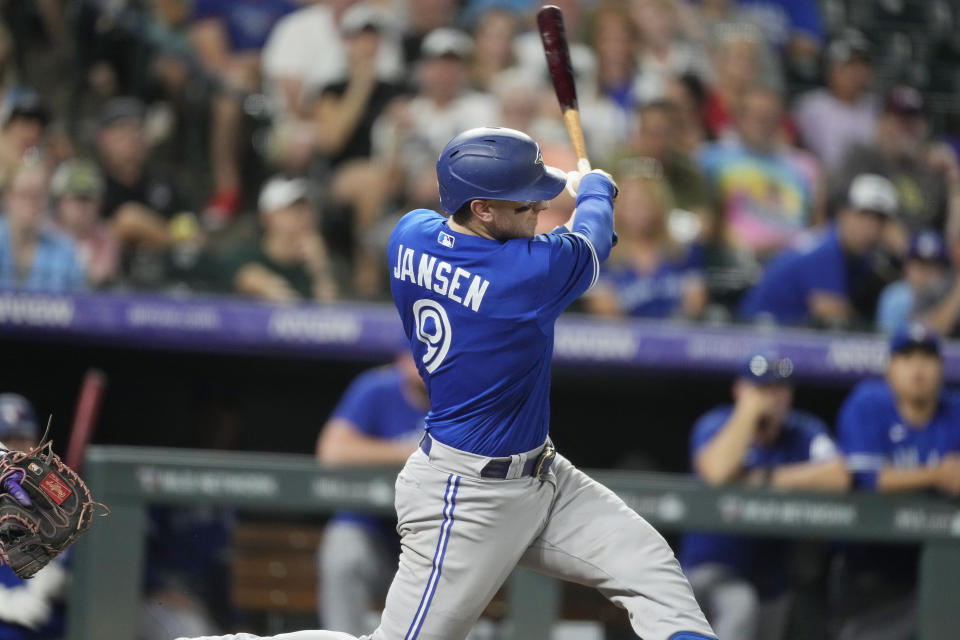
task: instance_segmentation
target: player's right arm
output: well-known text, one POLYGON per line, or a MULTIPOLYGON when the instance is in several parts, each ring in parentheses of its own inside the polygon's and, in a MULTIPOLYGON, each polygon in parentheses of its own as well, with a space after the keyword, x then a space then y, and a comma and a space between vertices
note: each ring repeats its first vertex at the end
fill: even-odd
POLYGON ((758 422, 769 404, 766 396, 756 386, 744 383, 741 387, 735 406, 729 417, 718 426, 711 424, 709 413, 694 429, 694 465, 697 472, 708 484, 715 485, 725 484, 737 478, 743 470, 742 461, 745 453, 753 439, 758 422))

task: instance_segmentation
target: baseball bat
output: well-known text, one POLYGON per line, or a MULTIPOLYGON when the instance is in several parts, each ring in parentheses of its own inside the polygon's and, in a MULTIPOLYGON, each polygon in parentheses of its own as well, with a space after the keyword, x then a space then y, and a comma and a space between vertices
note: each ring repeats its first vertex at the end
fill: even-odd
POLYGON ((94 433, 99 409, 106 384, 106 375, 98 369, 93 368, 88 370, 83 377, 78 395, 70 437, 65 459, 66 465, 77 471, 82 465, 84 452, 94 433))
POLYGON ((565 29, 562 12, 559 7, 552 5, 545 5, 537 12, 537 23, 546 58, 549 74, 559 102, 565 124, 577 158, 577 169, 582 173, 588 172, 591 168, 587 154, 579 112, 568 41, 565 29))

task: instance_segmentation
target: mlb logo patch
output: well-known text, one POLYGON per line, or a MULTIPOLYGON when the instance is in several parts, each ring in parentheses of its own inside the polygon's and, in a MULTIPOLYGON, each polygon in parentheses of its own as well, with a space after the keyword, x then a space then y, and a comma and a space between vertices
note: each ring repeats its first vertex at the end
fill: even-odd
POLYGON ((452 236, 441 231, 439 234, 437 241, 442 245, 449 248, 453 247, 456 239, 452 236))
POLYGON ((28 466, 28 470, 35 475, 42 475, 42 468, 35 463, 31 462, 28 466))
POLYGON ((59 505, 71 495, 72 491, 56 474, 51 472, 40 482, 40 488, 53 500, 59 505))

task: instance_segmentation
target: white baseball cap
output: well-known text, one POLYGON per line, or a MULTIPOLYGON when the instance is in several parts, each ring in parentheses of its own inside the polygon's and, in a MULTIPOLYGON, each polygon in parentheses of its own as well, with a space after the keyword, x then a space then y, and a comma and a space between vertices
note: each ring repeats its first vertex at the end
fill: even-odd
POLYGON ((848 203, 853 209, 878 212, 887 216, 892 217, 896 215, 898 207, 898 198, 895 186, 885 177, 875 174, 860 174, 852 181, 848 193, 848 203))
POLYGON ((447 56, 451 56, 463 59, 470 55, 473 49, 473 43, 471 37, 463 31, 447 27, 442 27, 433 30, 426 35, 421 44, 421 54, 423 58, 437 58, 447 56))
POLYGON ((353 5, 345 11, 341 19, 340 25, 343 32, 348 35, 355 35, 367 29, 371 29, 382 32, 386 29, 389 23, 389 18, 384 12, 373 5, 366 2, 360 2, 353 5))
POLYGON ((268 212, 287 207, 299 201, 308 201, 309 187, 308 181, 303 178, 289 178, 282 176, 274 176, 265 183, 260 192, 258 203, 259 211, 268 212))

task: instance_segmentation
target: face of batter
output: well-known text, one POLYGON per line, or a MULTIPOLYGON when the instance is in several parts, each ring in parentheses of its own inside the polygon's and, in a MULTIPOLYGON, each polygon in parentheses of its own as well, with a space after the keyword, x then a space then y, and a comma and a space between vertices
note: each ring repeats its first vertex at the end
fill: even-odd
POLYGON ((486 234, 480 234, 499 241, 504 241, 515 238, 532 237, 535 233, 539 213, 547 208, 547 203, 542 201, 534 202, 527 202, 492 200, 477 201, 479 211, 475 209, 476 219, 480 221, 486 234))

